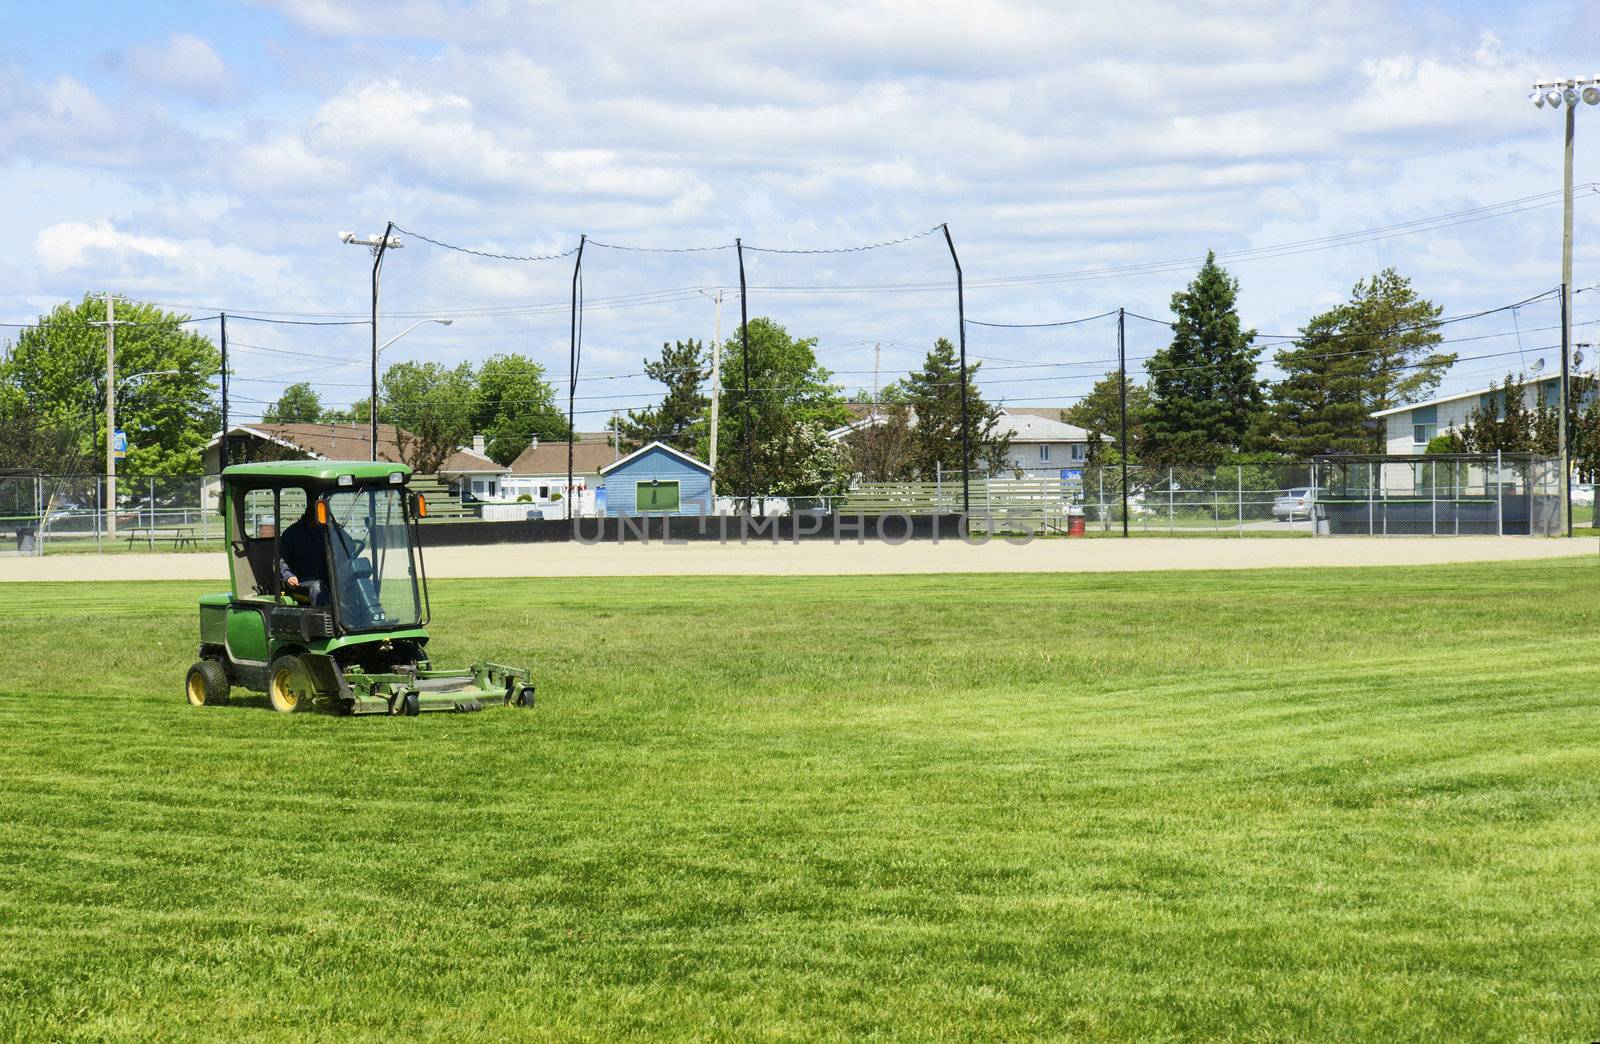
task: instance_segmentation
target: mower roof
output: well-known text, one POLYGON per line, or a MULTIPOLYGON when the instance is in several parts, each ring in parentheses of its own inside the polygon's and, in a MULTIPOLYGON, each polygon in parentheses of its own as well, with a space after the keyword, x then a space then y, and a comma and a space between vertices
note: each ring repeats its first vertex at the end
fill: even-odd
POLYGON ((410 478, 412 470, 408 465, 381 461, 297 460, 231 465, 222 472, 224 479, 245 481, 251 485, 338 486, 342 478, 354 483, 395 483, 394 476, 398 474, 402 483, 410 478))

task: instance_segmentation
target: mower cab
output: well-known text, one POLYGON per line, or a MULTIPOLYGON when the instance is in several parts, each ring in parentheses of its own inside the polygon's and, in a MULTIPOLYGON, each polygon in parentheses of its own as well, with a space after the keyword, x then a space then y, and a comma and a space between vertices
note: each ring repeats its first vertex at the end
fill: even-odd
POLYGON ((417 536, 417 519, 427 512, 423 497, 408 490, 409 467, 383 462, 291 461, 230 466, 222 473, 221 504, 228 546, 231 592, 201 597, 200 606, 200 659, 189 671, 185 689, 191 705, 224 703, 232 685, 267 694, 274 709, 285 712, 324 709, 343 713, 415 715, 427 711, 474 711, 488 702, 533 706, 534 691, 529 670, 482 662, 460 670, 434 670, 427 654, 429 606, 426 577, 417 536))

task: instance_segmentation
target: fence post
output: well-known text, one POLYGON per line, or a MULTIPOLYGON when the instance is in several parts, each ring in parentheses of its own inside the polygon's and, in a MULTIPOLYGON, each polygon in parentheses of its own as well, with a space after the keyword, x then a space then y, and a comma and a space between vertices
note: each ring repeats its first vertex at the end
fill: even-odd
POLYGON ((99 476, 96 481, 95 535, 97 552, 102 551, 101 540, 101 529, 103 522, 105 497, 104 476, 99 476))
POLYGON ((1369 536, 1374 535, 1375 529, 1375 521, 1374 514, 1375 510, 1374 499, 1375 492, 1373 470, 1373 464, 1368 461, 1369 513, 1369 536))
POLYGON ((1504 502, 1502 472, 1502 452, 1497 449, 1496 456, 1495 493, 1497 508, 1497 536, 1503 536, 1503 512, 1504 502))
POLYGON ((1169 505, 1169 535, 1174 532, 1174 494, 1175 496, 1174 486, 1173 469, 1169 466, 1169 476, 1167 486, 1169 505))
POLYGON ((1430 492, 1430 535, 1436 537, 1437 533, 1437 485, 1436 464, 1425 464, 1430 492))
POLYGON ((1213 497, 1213 513, 1214 519, 1213 530, 1214 534, 1220 530, 1220 496, 1217 487, 1217 476, 1215 467, 1213 467, 1213 475, 1211 481, 1213 497))
POLYGON ((1242 472, 1242 465, 1237 465, 1238 495, 1238 531, 1242 534, 1244 531, 1244 506, 1242 472))

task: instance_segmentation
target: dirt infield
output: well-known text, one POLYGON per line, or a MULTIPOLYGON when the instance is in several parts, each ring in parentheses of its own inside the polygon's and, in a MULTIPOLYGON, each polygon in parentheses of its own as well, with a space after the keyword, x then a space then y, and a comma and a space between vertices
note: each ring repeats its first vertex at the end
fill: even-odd
MULTIPOLYGON (((1307 540, 1225 539, 1046 540, 1017 547, 1000 541, 974 546, 955 541, 906 543, 899 546, 808 541, 797 544, 542 544, 439 548, 427 552, 427 572, 432 577, 719 575, 826 575, 971 572, 1075 572, 1333 566, 1410 565, 1588 556, 1600 559, 1600 549, 1592 538, 1571 540, 1487 537, 1432 538, 1391 537, 1307 540)), ((221 554, 119 554, 0 559, 0 581, 226 580, 226 564, 221 554)))

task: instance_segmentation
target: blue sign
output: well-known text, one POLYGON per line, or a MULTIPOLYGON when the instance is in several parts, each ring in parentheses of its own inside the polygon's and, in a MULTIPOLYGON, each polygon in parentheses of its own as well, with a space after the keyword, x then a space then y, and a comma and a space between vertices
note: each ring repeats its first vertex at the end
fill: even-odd
POLYGON ((1081 484, 1083 479, 1083 469, 1079 468, 1064 468, 1060 469, 1060 479, 1070 483, 1076 483, 1081 484))
POLYGON ((126 432, 122 429, 118 428, 113 430, 113 438, 112 443, 113 455, 115 459, 125 459, 128 447, 126 432))
POLYGON ((606 489, 603 485, 596 488, 594 492, 595 505, 595 509, 597 516, 604 516, 606 512, 607 499, 606 494, 606 489))

